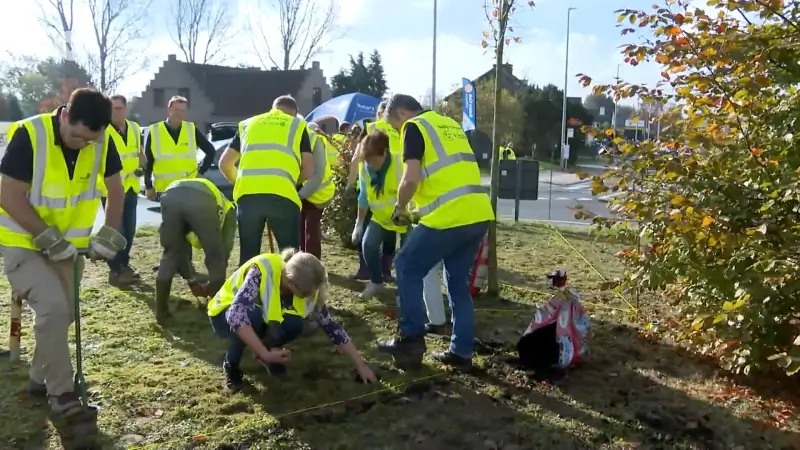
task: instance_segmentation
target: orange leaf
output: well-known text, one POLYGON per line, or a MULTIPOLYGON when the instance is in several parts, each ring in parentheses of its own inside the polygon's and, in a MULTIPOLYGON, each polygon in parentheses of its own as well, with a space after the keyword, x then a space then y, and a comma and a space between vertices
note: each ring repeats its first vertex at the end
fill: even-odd
POLYGON ((676 26, 671 26, 666 30, 668 35, 673 36, 677 36, 680 32, 680 28, 676 26))
POLYGON ((714 219, 709 216, 707 216, 703 218, 701 226, 702 228, 706 228, 712 225, 715 221, 714 219))
POLYGON ((668 73, 662 71, 661 74, 661 76, 667 80, 670 80, 670 77, 668 73))
POLYGON ((660 54, 656 57, 656 61, 659 63, 663 64, 667 64, 670 62, 670 58, 665 54, 660 54))

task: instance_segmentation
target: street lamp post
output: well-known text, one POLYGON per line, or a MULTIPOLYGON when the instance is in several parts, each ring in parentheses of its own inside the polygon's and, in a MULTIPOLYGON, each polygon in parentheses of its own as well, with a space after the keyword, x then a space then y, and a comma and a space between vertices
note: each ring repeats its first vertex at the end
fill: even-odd
POLYGON ((573 7, 569 7, 567 11, 566 47, 565 52, 565 60, 564 83, 563 93, 562 110, 561 148, 561 155, 564 155, 568 141, 567 136, 567 94, 568 72, 569 44, 570 22, 571 12, 577 8, 573 7))
POLYGON ((437 55, 437 20, 438 0, 433 0, 433 37, 432 60, 432 75, 431 98, 431 110, 436 111, 436 77, 437 55))

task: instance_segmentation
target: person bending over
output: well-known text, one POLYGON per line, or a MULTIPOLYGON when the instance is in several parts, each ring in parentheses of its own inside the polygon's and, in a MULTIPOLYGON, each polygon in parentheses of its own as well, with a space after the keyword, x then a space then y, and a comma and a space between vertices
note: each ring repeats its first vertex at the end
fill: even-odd
POLYGON ((326 269, 314 255, 289 248, 278 254, 261 254, 245 262, 227 281, 208 305, 208 313, 212 328, 218 337, 230 340, 223 364, 226 387, 233 391, 241 390, 244 382, 240 364, 245 348, 249 348, 273 376, 282 377, 287 373, 284 363, 290 361, 290 352, 282 347, 301 336, 307 321, 312 320, 325 331, 332 343, 351 359, 355 365, 360 379, 369 383, 377 381, 376 376, 364 361, 348 335, 339 322, 333 318, 326 305, 329 294, 326 269))

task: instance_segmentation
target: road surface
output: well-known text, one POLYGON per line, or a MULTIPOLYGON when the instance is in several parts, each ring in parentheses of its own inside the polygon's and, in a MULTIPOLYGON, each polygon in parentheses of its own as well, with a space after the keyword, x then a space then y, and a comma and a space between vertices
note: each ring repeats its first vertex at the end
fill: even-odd
MULTIPOLYGON (((609 215, 606 204, 591 195, 590 181, 579 181, 576 177, 564 179, 564 174, 559 174, 560 181, 567 184, 549 184, 549 172, 542 172, 539 185, 539 198, 535 201, 521 201, 519 216, 521 220, 550 220, 557 223, 589 224, 588 220, 576 220, 573 209, 578 203, 591 212, 602 215, 609 215)), ((150 201, 140 195, 137 213, 137 227, 146 226, 157 226, 162 221, 158 209, 158 203, 150 201)), ((499 217, 503 219, 514 219, 514 200, 499 199, 498 204, 499 217)), ((100 227, 103 221, 103 214, 102 209, 98 214, 95 226, 100 227)), ((592 172, 603 168, 586 167, 585 170, 592 172)), ((488 178, 483 178, 484 184, 488 184, 488 178)), ((213 180, 213 176, 208 176, 213 180)))

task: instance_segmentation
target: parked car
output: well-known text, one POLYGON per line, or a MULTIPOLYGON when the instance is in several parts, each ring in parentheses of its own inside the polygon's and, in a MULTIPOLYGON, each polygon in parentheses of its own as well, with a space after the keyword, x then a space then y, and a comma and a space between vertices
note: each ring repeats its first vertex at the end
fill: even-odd
MULTIPOLYGON (((238 130, 238 123, 234 122, 219 122, 211 125, 207 137, 216 150, 216 156, 211 166, 204 176, 215 184, 227 198, 232 199, 233 191, 233 185, 223 176, 218 167, 219 160, 222 154, 235 135, 238 130)), ((198 150, 197 155, 198 164, 204 159, 205 154, 202 150, 198 150)), ((142 128, 142 142, 144 143, 148 132, 148 128, 142 128)), ((144 183, 142 179, 141 186, 141 192, 145 191, 144 183)))

